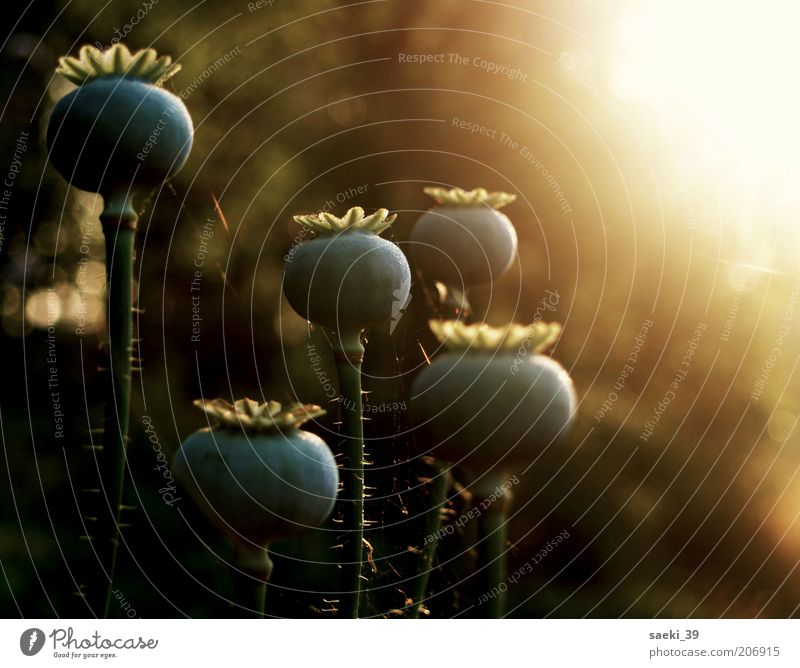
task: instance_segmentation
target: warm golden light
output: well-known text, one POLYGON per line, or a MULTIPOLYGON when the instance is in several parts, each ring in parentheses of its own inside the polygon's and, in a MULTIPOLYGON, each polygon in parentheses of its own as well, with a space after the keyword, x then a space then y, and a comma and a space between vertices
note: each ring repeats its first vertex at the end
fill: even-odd
POLYGON ((60 298, 54 291, 40 288, 27 297, 25 312, 26 319, 32 326, 44 329, 54 326, 60 319, 62 310, 60 298))
POLYGON ((705 154, 700 157, 719 166, 727 162, 741 176, 763 178, 765 170, 780 173, 785 184, 795 190, 794 179, 786 179, 786 169, 798 176, 797 156, 800 145, 800 90, 797 85, 797 64, 800 60, 800 42, 797 38, 800 5, 793 0, 765 0, 761 2, 714 0, 636 0, 619 20, 617 39, 618 54, 610 72, 613 90, 621 99, 645 104, 671 125, 671 130, 705 154))
POLYGON ((739 292, 742 285, 775 272, 788 276, 797 273, 797 262, 791 249, 800 239, 796 216, 800 213, 800 89, 795 81, 800 48, 795 29, 800 21, 800 5, 792 0, 765 0, 761 2, 714 0, 632 0, 618 20, 609 72, 609 85, 631 118, 641 124, 640 135, 662 151, 690 192, 680 195, 691 198, 700 218, 708 220, 728 242, 720 257, 730 270, 730 285, 739 292))

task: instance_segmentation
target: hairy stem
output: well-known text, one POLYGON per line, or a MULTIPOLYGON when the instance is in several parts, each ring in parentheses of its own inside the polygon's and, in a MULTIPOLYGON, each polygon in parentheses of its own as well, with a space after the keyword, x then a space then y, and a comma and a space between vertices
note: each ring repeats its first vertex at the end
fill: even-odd
POLYGON ((341 465, 342 494, 340 498, 344 533, 344 552, 342 560, 343 581, 350 589, 341 595, 339 608, 342 616, 358 619, 362 578, 364 503, 364 471, 363 412, 361 382, 361 371, 364 349, 360 341, 360 332, 352 332, 348 334, 334 333, 332 345, 336 362, 341 395, 341 432, 343 440, 343 457, 341 465))
POLYGON ((127 194, 121 197, 104 197, 104 209, 100 217, 103 227, 105 239, 107 278, 107 310, 109 362, 103 437, 103 448, 100 458, 100 487, 106 503, 99 513, 95 543, 98 557, 107 580, 94 594, 95 598, 93 609, 107 618, 109 614, 120 539, 120 514, 123 500, 131 391, 132 317, 133 258, 135 229, 138 217, 127 194))
POLYGON ((434 561, 440 536, 439 535, 442 523, 442 508, 446 502, 450 479, 449 473, 440 462, 434 460, 430 465, 433 470, 431 479, 426 486, 428 490, 429 508, 426 513, 425 530, 425 536, 416 563, 417 572, 412 582, 412 589, 411 596, 412 604, 408 612, 408 617, 417 618, 426 596, 428 584, 434 561))

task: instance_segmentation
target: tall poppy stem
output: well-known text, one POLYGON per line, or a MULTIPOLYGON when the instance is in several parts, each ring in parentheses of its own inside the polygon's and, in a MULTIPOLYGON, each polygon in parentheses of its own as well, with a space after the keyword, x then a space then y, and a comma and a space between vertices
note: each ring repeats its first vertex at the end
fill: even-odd
POLYGON ((134 238, 138 217, 132 205, 130 193, 120 195, 112 194, 104 198, 104 209, 100 216, 105 238, 107 278, 108 368, 102 451, 99 464, 101 501, 93 543, 106 581, 93 592, 93 610, 105 618, 109 616, 120 542, 120 516, 123 501, 131 392, 131 377, 134 238))
POLYGON ((426 483, 429 505, 425 518, 425 535, 416 564, 417 574, 413 580, 411 596, 412 603, 407 614, 411 618, 417 618, 423 605, 427 592, 428 584, 439 542, 442 523, 442 509, 446 502, 450 479, 449 471, 439 462, 434 460, 430 465, 433 474, 430 480, 426 483))
POLYGON ((251 546, 236 546, 236 569, 233 573, 234 585, 234 598, 237 605, 244 609, 244 615, 248 616, 252 612, 256 618, 265 618, 265 610, 267 587, 273 568, 273 564, 268 551, 268 546, 262 549, 251 546))
POLYGON ((341 428, 343 456, 341 466, 342 494, 340 499, 344 532, 344 552, 342 561, 343 581, 349 589, 341 594, 339 606, 342 616, 358 619, 362 586, 364 506, 364 454, 361 373, 364 350, 360 340, 360 332, 346 334, 334 333, 332 346, 335 357, 341 396, 341 428))
POLYGON ((480 513, 478 517, 478 576, 479 596, 488 596, 486 617, 503 618, 506 610, 507 572, 507 515, 512 499, 512 495, 507 486, 505 476, 487 475, 472 489, 480 513))

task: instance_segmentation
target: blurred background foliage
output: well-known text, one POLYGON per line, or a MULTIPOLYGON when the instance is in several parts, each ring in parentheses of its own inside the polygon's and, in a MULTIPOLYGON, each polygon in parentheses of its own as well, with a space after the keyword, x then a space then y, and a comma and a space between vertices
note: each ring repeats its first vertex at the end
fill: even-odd
MULTIPOLYGON (((3 370, 0 398, 4 452, 0 490, 0 608, 5 616, 83 616, 88 610, 74 591, 95 567, 82 523, 95 464, 88 445, 102 407, 96 368, 102 364, 104 267, 96 197, 70 189, 48 164, 42 141, 50 108, 69 86, 52 75, 57 58, 87 42, 109 45, 118 29, 132 48, 152 46, 179 59, 184 69, 167 86, 184 98, 197 126, 193 154, 181 175, 142 202, 137 265, 138 333, 142 372, 135 379, 129 498, 133 505, 118 588, 140 616, 231 616, 243 612, 231 605, 230 551, 186 499, 171 507, 162 502, 156 455, 141 420, 149 417, 166 454, 205 420, 190 407, 195 397, 300 399, 331 407, 316 429, 335 443, 336 411, 319 374, 335 377, 323 338, 292 312, 279 293, 283 258, 299 234, 292 213, 386 207, 400 215, 389 236, 402 246, 418 213, 429 206, 423 185, 480 186, 519 194, 507 211, 520 235, 519 261, 502 281, 471 294, 475 315, 494 323, 532 320, 548 290, 559 294, 555 311, 544 314, 565 324, 553 355, 570 370, 581 398, 579 419, 569 441, 541 453, 513 491, 511 573, 565 528, 571 537, 508 590, 512 616, 790 616, 800 605, 797 383, 794 373, 800 351, 794 318, 799 289, 791 206, 775 195, 766 176, 757 188, 742 186, 716 163, 697 160, 695 140, 613 90, 617 21, 634 0, 597 3, 508 0, 325 2, 154 2, 134 27, 130 20, 147 2, 34 1, 18 10, 0 54, 3 105, 0 174, 21 154, 0 246, 3 370), (649 438, 640 437, 692 349, 691 361, 649 438), (191 281, 199 269, 200 341, 193 341, 191 281), (652 321, 629 376, 619 380, 645 322, 652 321), (410 64, 400 54, 444 54, 444 63, 410 64), (63 438, 56 438, 54 390, 64 415, 63 438), (458 127, 461 120, 487 128, 482 134, 458 127), (310 347, 324 357, 317 369, 310 363, 310 347), (489 72, 482 62, 506 66, 506 74, 489 72)), ((411 305, 395 331, 370 331, 366 363, 370 404, 396 404, 367 422, 372 560, 369 613, 386 615, 405 604, 426 506, 424 446, 406 431, 405 392, 431 341, 425 321, 439 315, 430 285, 417 275, 411 305)), ((277 615, 324 616, 337 585, 332 523, 321 532, 279 547, 269 606, 277 615)), ((469 525, 443 540, 427 606, 432 616, 480 615, 471 581, 473 527, 469 525)), ((450 522, 466 507, 464 494, 450 502, 450 522)))

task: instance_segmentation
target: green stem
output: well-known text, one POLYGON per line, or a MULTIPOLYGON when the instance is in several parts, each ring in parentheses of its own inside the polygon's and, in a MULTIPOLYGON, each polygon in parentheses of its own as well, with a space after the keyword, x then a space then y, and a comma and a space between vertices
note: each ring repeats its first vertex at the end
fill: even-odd
POLYGON ((430 507, 426 513, 425 532, 425 538, 416 563, 417 574, 412 582, 412 604, 408 612, 408 618, 417 618, 426 596, 428 584, 439 541, 439 533, 442 523, 442 507, 446 504, 450 473, 439 463, 434 460, 430 467, 434 470, 432 477, 427 484, 430 507))
POLYGON ((236 545, 236 562, 237 570, 233 572, 234 588, 234 598, 237 604, 246 611, 254 611, 256 618, 263 618, 265 614, 265 608, 267 585, 273 569, 273 565, 268 552, 268 546, 262 549, 251 546, 236 545))
POLYGON ((489 509, 480 519, 480 532, 482 539, 479 545, 478 564, 481 586, 481 593, 494 594, 487 602, 487 616, 493 618, 502 618, 505 613, 505 591, 507 587, 506 576, 507 578, 506 558, 505 554, 507 538, 506 526, 507 520, 505 511, 489 509))
POLYGON ((120 515, 123 499, 131 390, 133 256, 135 229, 138 217, 132 205, 130 195, 119 197, 112 196, 104 197, 104 209, 100 217, 105 237, 107 279, 107 309, 109 366, 100 472, 100 486, 104 493, 107 506, 100 509, 95 543, 99 560, 107 579, 106 588, 98 587, 93 608, 105 618, 109 616, 120 538, 120 515))
POLYGON ((486 475, 478 486, 472 489, 477 507, 481 512, 478 521, 478 574, 479 596, 488 596, 486 617, 501 618, 505 615, 506 590, 508 585, 506 549, 507 541, 507 512, 511 502, 511 494, 506 485, 506 477, 486 475))
POLYGON ((358 619, 362 579, 364 505, 364 471, 363 412, 361 382, 361 367, 364 351, 360 341, 360 331, 347 334, 334 333, 332 345, 336 362, 341 396, 341 432, 343 439, 343 455, 341 472, 342 486, 342 516, 345 535, 343 543, 344 551, 342 562, 343 582, 351 588, 340 596, 340 613, 346 617, 358 619))

